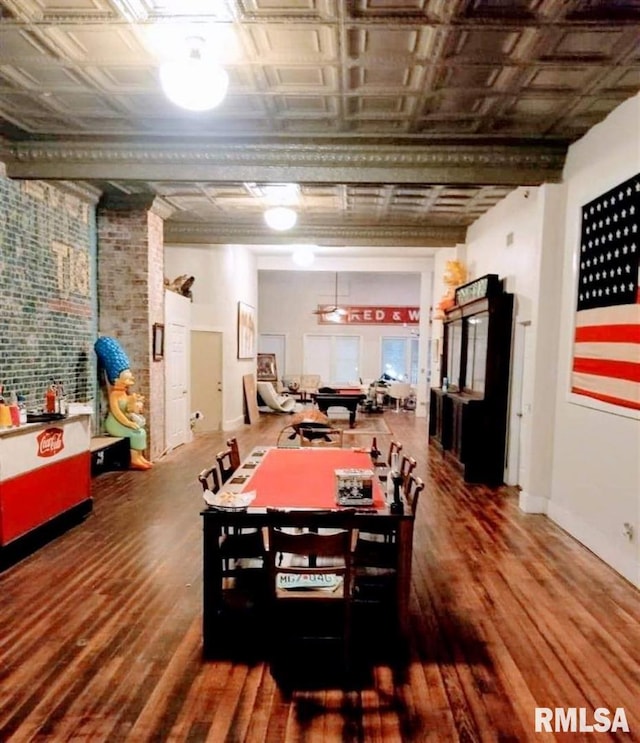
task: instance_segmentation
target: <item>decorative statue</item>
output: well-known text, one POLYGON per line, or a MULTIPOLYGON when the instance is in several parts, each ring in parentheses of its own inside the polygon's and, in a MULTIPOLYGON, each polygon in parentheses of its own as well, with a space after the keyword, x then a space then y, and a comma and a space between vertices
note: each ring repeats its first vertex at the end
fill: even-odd
POLYGON ((466 269, 463 263, 458 260, 450 260, 446 262, 443 276, 443 280, 448 289, 439 303, 434 314, 434 319, 444 319, 444 312, 454 306, 455 302, 455 288, 465 283, 466 279, 466 269))
POLYGON ((195 277, 185 274, 179 276, 172 280, 165 277, 164 282, 164 286, 169 290, 175 292, 192 300, 193 298, 191 288, 195 280, 195 277))
POLYGON ((147 441, 145 426, 147 421, 141 414, 144 400, 144 396, 129 391, 135 382, 128 358, 118 341, 111 337, 103 336, 96 341, 94 348, 100 362, 105 371, 107 382, 109 410, 105 424, 105 429, 111 436, 129 437, 131 450, 131 468, 143 470, 149 469, 153 464, 144 457, 147 441))

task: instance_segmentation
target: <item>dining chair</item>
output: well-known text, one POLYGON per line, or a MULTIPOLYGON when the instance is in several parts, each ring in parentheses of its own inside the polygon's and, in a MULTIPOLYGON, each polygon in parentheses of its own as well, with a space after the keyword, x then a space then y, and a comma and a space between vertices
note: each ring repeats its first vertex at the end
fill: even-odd
POLYGON ((402 492, 406 495, 410 476, 417 466, 417 462, 415 458, 406 454, 403 454, 400 461, 400 474, 402 477, 402 492))
POLYGON ((266 555, 269 610, 275 663, 287 658, 305 660, 312 647, 329 643, 341 645, 342 668, 349 671, 351 660, 351 621, 353 593, 353 559, 357 536, 354 519, 355 509, 335 511, 267 509, 267 525, 263 530, 264 550, 266 555))
POLYGON ((400 442, 395 440, 391 440, 389 447, 387 456, 385 460, 378 459, 374 462, 375 467, 392 469, 394 461, 397 459, 399 464, 399 455, 403 448, 403 444, 400 442))
POLYGON ((217 463, 211 467, 203 469, 198 475, 198 480, 202 487, 204 493, 207 490, 214 494, 220 492, 221 482, 217 463))
POLYGON ((276 448, 300 448, 298 427, 287 423, 278 433, 276 444, 276 448))
POLYGON ((241 462, 241 458, 239 449, 239 445, 236 437, 230 437, 226 442, 229 451, 231 452, 230 457, 230 463, 233 468, 233 471, 237 470, 240 466, 241 462))
MULTIPOLYGON (((398 541, 395 529, 384 529, 376 530, 374 526, 371 531, 359 531, 354 558, 355 590, 355 599, 358 604, 377 607, 377 611, 384 611, 392 605, 397 585, 398 553, 398 541)), ((412 473, 409 476, 407 491, 405 495, 411 514, 415 517, 420 495, 426 486, 423 480, 412 473)))
POLYGON ((412 472, 409 476, 407 486, 405 490, 405 496, 408 504, 414 517, 416 515, 419 498, 425 487, 425 484, 423 480, 412 472))
POLYGON ((221 481, 223 485, 229 480, 237 468, 237 466, 234 466, 233 453, 231 448, 224 449, 216 454, 216 461, 220 471, 221 481))
POLYGON ((317 426, 319 425, 309 426, 301 425, 299 428, 299 442, 301 447, 332 447, 343 448, 343 429, 327 426, 317 426))
MULTIPOLYGON (((263 559, 262 535, 259 529, 241 529, 225 523, 221 530, 221 537, 219 545, 219 551, 221 562, 221 574, 223 578, 237 577, 241 569, 245 568, 250 560, 263 559)), ((222 486, 221 479, 217 463, 213 466, 202 470, 197 476, 204 493, 207 489, 214 494, 220 492, 222 486)))

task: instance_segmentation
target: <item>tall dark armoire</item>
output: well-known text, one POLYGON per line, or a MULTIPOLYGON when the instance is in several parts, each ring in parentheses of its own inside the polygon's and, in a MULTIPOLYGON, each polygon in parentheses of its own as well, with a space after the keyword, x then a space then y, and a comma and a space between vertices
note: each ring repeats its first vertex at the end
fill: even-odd
POLYGON ((503 283, 496 274, 489 274, 457 288, 455 294, 455 305, 445 312, 440 387, 431 389, 429 430, 431 441, 462 471, 465 481, 494 485, 502 484, 505 465, 513 308, 513 295, 504 291, 503 283))

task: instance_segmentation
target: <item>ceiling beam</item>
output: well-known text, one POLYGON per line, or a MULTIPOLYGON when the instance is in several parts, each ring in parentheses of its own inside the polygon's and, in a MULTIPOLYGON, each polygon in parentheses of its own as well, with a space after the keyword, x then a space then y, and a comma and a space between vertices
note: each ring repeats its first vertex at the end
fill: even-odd
POLYGON ((5 145, 3 152, 8 176, 13 178, 56 180, 155 180, 221 182, 374 183, 532 186, 560 181, 567 145, 519 143, 442 144, 406 143, 397 144, 293 143, 240 144, 231 142, 171 144, 160 142, 152 144, 88 142, 31 141, 5 145))
POLYGON ((305 243, 321 246, 376 246, 431 247, 435 248, 452 247, 465 241, 466 227, 456 226, 416 225, 374 225, 370 227, 359 225, 332 225, 328 224, 296 228, 286 233, 275 233, 267 228, 230 222, 224 223, 210 222, 206 223, 167 221, 164 226, 164 241, 168 244, 238 244, 261 245, 285 245, 305 243))

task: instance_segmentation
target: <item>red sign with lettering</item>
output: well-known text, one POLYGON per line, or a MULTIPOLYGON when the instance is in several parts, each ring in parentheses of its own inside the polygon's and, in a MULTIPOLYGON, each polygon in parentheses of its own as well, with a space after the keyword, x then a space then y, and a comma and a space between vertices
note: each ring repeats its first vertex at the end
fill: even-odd
POLYGON ((318 305, 319 310, 327 309, 327 315, 318 314, 318 323, 323 324, 395 325, 418 325, 420 318, 420 307, 406 306, 341 306, 341 310, 345 310, 345 314, 330 313, 331 305, 318 305))
POLYGON ((50 457, 54 456, 64 449, 63 429, 51 427, 44 430, 37 436, 38 446, 37 456, 42 457, 50 457))

